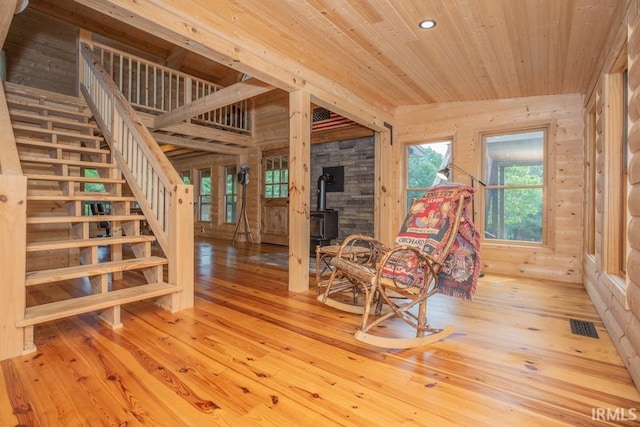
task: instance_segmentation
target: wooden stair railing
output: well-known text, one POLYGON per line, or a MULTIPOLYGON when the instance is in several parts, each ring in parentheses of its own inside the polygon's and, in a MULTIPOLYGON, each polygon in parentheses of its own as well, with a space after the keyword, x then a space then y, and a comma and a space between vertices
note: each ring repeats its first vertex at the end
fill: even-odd
POLYGON ((80 47, 80 72, 81 90, 111 150, 112 156, 126 180, 159 243, 168 259, 168 282, 180 288, 181 292, 173 294, 159 302, 167 309, 175 311, 193 306, 193 195, 192 186, 184 183, 149 131, 138 119, 134 110, 108 74, 88 44, 82 43, 80 47))
POLYGON ((174 310, 183 299, 172 295, 184 293, 184 289, 165 279, 164 269, 170 262, 166 257, 152 255, 152 244, 157 237, 141 234, 140 221, 149 221, 145 216, 133 213, 135 197, 123 195, 122 186, 126 185, 111 150, 107 148, 103 137, 94 133, 99 131, 84 100, 4 82, 7 93, 3 103, 6 118, 11 118, 10 141, 2 140, 3 147, 13 145, 18 158, 18 166, 24 175, 9 175, 5 169, 0 176, 0 231, 7 233, 8 239, 1 239, 3 277, 0 322, 0 360, 35 350, 33 339, 33 325, 56 319, 99 310, 100 319, 115 328, 121 326, 119 305, 143 299, 156 298, 166 308, 174 310), (106 220, 110 223, 113 235, 109 237, 92 237, 96 224, 106 220), (111 212, 104 216, 91 215, 88 205, 96 202, 110 204, 111 212), (21 187, 5 177, 20 176, 25 183, 21 187), (82 176, 85 169, 97 170, 99 176, 82 176), (37 294, 45 294, 52 302, 38 300, 37 294), (105 187, 103 192, 87 187, 91 184, 105 187), (16 200, 14 193, 24 195, 16 200), (24 225, 14 227, 20 221, 24 225), (30 289, 38 290, 33 295, 30 289))

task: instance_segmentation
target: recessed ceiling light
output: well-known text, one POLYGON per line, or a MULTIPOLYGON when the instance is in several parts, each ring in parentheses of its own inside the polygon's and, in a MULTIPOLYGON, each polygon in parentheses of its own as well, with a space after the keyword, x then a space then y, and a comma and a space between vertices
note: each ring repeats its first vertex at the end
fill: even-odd
POLYGON ((422 29, 430 29, 435 27, 436 25, 436 21, 432 20, 424 20, 419 23, 419 27, 422 29))

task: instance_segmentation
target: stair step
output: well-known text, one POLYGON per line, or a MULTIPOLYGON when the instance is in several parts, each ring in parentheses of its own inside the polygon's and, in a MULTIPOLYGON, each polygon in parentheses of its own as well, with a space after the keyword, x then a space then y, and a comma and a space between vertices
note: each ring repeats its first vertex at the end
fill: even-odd
POLYGON ((107 221, 141 221, 145 220, 145 215, 84 215, 82 216, 45 216, 27 217, 27 224, 49 224, 72 223, 94 222, 107 221))
POLYGON ((82 141, 99 141, 103 140, 103 136, 93 135, 87 135, 76 132, 52 129, 43 128, 25 125, 13 124, 14 134, 16 131, 39 135, 54 135, 65 138, 82 141))
POLYGON ((60 159, 48 157, 25 156, 21 155, 20 158, 21 162, 26 163, 34 163, 57 164, 64 164, 72 166, 77 166, 91 169, 102 168, 109 168, 113 169, 117 168, 117 164, 95 162, 78 160, 66 159, 60 159))
POLYGON ((109 273, 140 269, 167 264, 167 258, 152 256, 145 258, 137 258, 93 264, 80 265, 53 269, 28 272, 26 276, 25 286, 30 286, 90 276, 95 276, 109 273))
POLYGON ((31 102, 19 99, 12 99, 11 94, 7 93, 7 103, 9 107, 36 112, 41 112, 45 111, 53 115, 73 119, 84 120, 93 117, 89 110, 83 111, 65 109, 54 105, 44 105, 37 102, 31 102))
POLYGON ((27 86, 9 82, 3 82, 7 98, 21 100, 33 100, 34 104, 39 105, 41 109, 44 107, 56 106, 68 112, 70 108, 76 111, 85 112, 85 115, 91 116, 85 99, 77 96, 66 95, 38 88, 34 88, 27 86))
POLYGON ((141 235, 137 236, 105 237, 100 237, 85 239, 72 239, 27 243, 25 251, 30 252, 48 250, 54 250, 109 245, 142 243, 156 241, 155 237, 150 235, 141 235))
POLYGON ((72 145, 60 142, 56 143, 48 142, 40 140, 35 140, 22 137, 16 137, 15 141, 17 145, 24 145, 46 149, 48 150, 59 149, 66 151, 85 153, 104 154, 110 154, 110 150, 80 146, 81 145, 72 145))
POLYGON ((132 196, 113 196, 106 193, 96 193, 86 194, 77 192, 75 196, 44 194, 30 195, 26 196, 28 201, 61 201, 65 202, 76 201, 82 201, 91 202, 95 201, 108 202, 134 202, 136 199, 132 196))
POLYGON ((55 123, 66 128, 75 129, 80 131, 84 130, 84 131, 88 130, 93 131, 99 129, 95 123, 90 123, 86 121, 80 121, 53 115, 43 115, 17 108, 10 108, 9 112, 12 120, 42 123, 55 123))
POLYGON ((179 291, 177 287, 164 282, 160 283, 149 284, 111 291, 103 294, 95 294, 26 308, 25 314, 25 318, 17 322, 18 327, 30 326, 50 321, 112 307, 146 299, 167 295, 179 291))
POLYGON ((122 184, 127 183, 125 179, 110 178, 92 177, 68 176, 52 175, 30 174, 25 174, 28 180, 41 181, 56 181, 60 182, 63 181, 78 182, 91 183, 114 184, 122 184))

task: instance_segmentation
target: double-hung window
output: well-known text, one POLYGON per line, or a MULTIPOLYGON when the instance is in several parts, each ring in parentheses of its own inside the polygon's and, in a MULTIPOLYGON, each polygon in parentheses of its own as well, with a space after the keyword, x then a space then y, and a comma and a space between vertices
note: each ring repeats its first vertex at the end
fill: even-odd
POLYGON ((421 196, 431 187, 440 181, 437 175, 438 171, 446 166, 451 160, 451 140, 444 140, 417 144, 407 145, 406 158, 407 171, 405 191, 406 209, 409 210, 412 200, 421 196))
POLYGON ((198 203, 199 207, 198 214, 198 220, 202 222, 206 222, 210 221, 211 189, 211 169, 203 169, 198 171, 199 173, 199 190, 198 203))
POLYGON ((495 240, 546 243, 545 233, 547 178, 545 163, 548 130, 545 128, 515 132, 487 135, 483 135, 484 160, 485 198, 484 236, 485 240, 495 240))
POLYGON ((229 223, 235 223, 236 221, 237 189, 236 180, 236 166, 224 166, 224 186, 224 222, 229 223))

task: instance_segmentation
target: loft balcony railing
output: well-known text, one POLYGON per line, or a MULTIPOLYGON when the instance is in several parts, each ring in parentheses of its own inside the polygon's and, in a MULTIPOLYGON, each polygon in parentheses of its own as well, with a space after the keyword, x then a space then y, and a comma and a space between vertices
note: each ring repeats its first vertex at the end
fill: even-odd
MULTIPOLYGON (((97 42, 91 42, 92 49, 101 64, 121 92, 133 107, 137 110, 157 115, 168 112, 214 93, 223 87, 155 63, 128 53, 97 42)), ((246 134, 250 133, 249 108, 249 100, 244 100, 226 106, 202 113, 190 119, 190 123, 246 134)))

